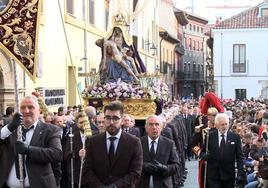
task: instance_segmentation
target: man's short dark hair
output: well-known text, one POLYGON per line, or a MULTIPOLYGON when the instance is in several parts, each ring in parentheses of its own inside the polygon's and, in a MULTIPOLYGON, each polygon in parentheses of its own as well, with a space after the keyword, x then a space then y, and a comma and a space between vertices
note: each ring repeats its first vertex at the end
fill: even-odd
POLYGON ((64 107, 62 106, 58 108, 58 112, 63 112, 64 111, 64 107))
POLYGON ((104 106, 104 112, 105 114, 106 110, 116 111, 119 110, 121 115, 124 113, 124 108, 123 104, 119 101, 114 101, 108 104, 109 105, 104 106))
POLYGON ((14 107, 7 107, 6 110, 6 116, 8 116, 12 114, 13 112, 14 114, 14 107))

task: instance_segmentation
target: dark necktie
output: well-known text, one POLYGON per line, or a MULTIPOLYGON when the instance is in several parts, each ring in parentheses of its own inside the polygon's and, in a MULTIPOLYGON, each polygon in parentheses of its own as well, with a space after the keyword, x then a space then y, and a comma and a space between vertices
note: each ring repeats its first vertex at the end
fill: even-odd
MULTIPOLYGON (((18 179, 20 179, 19 166, 19 160, 18 153, 15 157, 15 163, 16 175, 18 179)), ((26 133, 30 130, 34 128, 34 126, 29 127, 31 128, 25 129, 26 128, 22 127, 22 141, 26 141, 26 133)), ((23 160, 22 159, 23 165, 23 180, 26 176, 25 167, 25 155, 21 155, 23 160)))
POLYGON ((116 138, 117 137, 109 137, 110 142, 110 146, 108 156, 109 154, 109 159, 110 167, 113 161, 114 161, 115 155, 115 149, 114 142, 116 138))
POLYGON ((155 141, 153 141, 155 140, 151 141, 151 145, 150 149, 149 153, 150 151, 150 155, 152 159, 153 160, 154 160, 156 156, 156 151, 155 153, 154 145, 155 141))
POLYGON ((224 151, 225 141, 224 134, 221 134, 221 138, 220 147, 220 153, 222 156, 224 151))
POLYGON ((185 113, 184 118, 185 124, 187 121, 187 115, 185 113))

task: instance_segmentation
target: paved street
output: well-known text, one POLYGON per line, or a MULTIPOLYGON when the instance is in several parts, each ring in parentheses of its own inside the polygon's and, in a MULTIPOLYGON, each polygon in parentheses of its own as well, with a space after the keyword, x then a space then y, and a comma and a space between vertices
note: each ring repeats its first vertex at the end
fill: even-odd
POLYGON ((198 188, 198 161, 196 160, 191 160, 193 161, 188 161, 186 162, 186 166, 188 169, 188 173, 187 178, 184 184, 184 187, 187 188, 198 188))

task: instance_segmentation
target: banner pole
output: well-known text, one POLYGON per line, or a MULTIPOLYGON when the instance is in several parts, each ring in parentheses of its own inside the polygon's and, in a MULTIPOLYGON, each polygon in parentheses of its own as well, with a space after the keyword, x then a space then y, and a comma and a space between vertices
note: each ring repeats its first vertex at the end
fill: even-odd
MULTIPOLYGON (((18 86, 17 73, 17 69, 15 60, 11 58, 12 66, 13 64, 14 80, 14 84, 15 102, 15 111, 18 112, 19 112, 19 97, 18 86)), ((22 154, 18 154, 19 162, 19 176, 20 188, 24 188, 24 175, 23 156, 22 154)), ((18 141, 22 141, 22 125, 19 125, 17 129, 17 139, 18 141)))

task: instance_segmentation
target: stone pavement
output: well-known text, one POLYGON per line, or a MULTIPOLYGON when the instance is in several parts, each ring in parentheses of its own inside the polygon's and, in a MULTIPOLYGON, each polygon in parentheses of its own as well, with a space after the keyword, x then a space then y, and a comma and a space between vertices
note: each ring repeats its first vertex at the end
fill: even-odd
POLYGON ((191 161, 187 161, 186 164, 186 168, 188 169, 188 173, 187 178, 184 184, 184 188, 198 188, 198 160, 193 160, 191 161))

